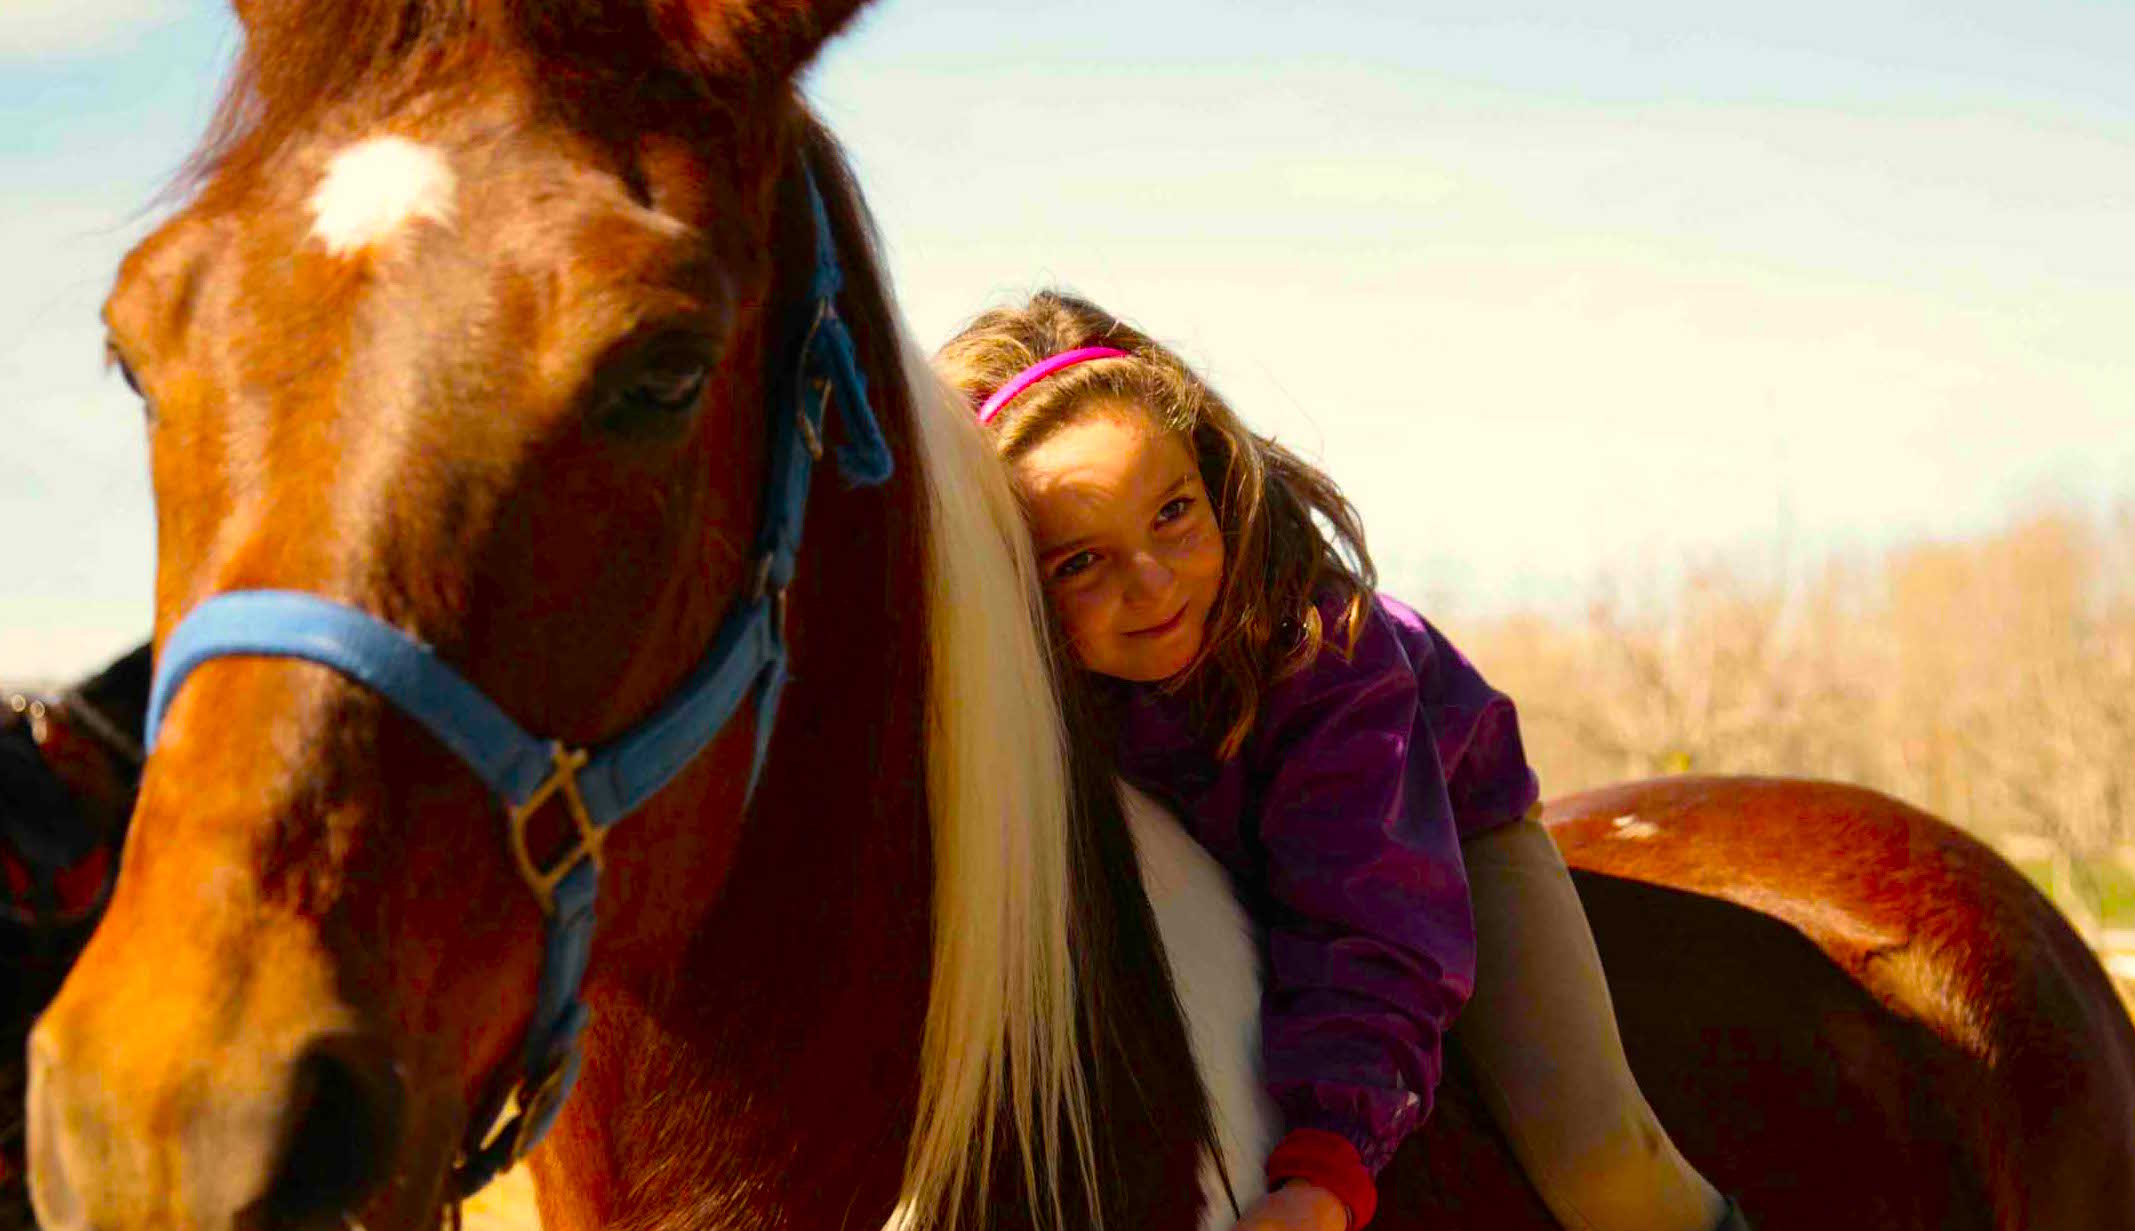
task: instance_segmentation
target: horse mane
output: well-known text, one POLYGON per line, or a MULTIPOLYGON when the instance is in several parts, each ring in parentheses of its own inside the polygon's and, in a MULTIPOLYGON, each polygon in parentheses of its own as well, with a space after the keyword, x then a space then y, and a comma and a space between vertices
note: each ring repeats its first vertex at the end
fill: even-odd
POLYGON ((843 304, 871 374, 900 374, 927 504, 929 795, 934 856, 933 952, 916 1121, 908 1149, 905 1184, 891 1227, 958 1228, 968 1208, 987 1212, 990 1186, 1002 1173, 1019 1172, 1035 1225, 1099 1227, 1125 1203, 1123 1176, 1149 1172, 1152 1160, 1122 1157, 1119 1128, 1145 1124, 1222 1158, 1154 917, 1144 893, 1109 754, 1094 722, 1078 721, 1084 707, 1078 673, 1057 659, 1027 527, 1005 471, 962 398, 937 377, 894 313, 864 205, 834 138, 813 117, 803 117, 802 150, 824 194, 849 280, 843 304), (1184 1108, 1158 1101, 1125 1067, 1129 1059, 1165 1069, 1192 1090, 1184 1108), (1132 1091, 1141 1107, 1117 1106, 1109 1091, 1132 1091))

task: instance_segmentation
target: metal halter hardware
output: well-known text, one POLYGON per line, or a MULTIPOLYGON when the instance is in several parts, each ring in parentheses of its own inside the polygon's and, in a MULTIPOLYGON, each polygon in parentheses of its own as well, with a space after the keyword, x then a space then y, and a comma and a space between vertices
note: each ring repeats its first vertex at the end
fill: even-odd
POLYGON ((522 876, 536 896, 545 917, 555 914, 555 888, 582 861, 589 861, 597 874, 602 868, 601 844, 606 834, 589 815, 575 775, 587 765, 589 757, 585 751, 570 749, 560 741, 551 741, 553 772, 524 802, 507 806, 511 852, 522 876), (544 869, 530 847, 526 832, 529 821, 549 800, 560 795, 574 827, 575 844, 544 869))
POLYGON ((843 279, 826 209, 812 174, 803 166, 817 249, 805 321, 794 330, 793 362, 774 368, 766 481, 751 584, 722 621, 699 665, 651 717, 594 750, 533 738, 435 654, 433 648, 364 611, 313 595, 275 590, 230 591, 204 600, 182 619, 159 650, 147 716, 145 745, 152 750, 164 715, 185 678, 203 662, 226 656, 285 657, 322 664, 377 692, 433 735, 481 778, 504 807, 511 858, 544 912, 547 945, 536 1006, 528 1029, 520 1079, 479 1112, 450 1185, 455 1198, 471 1194, 534 1147, 552 1124, 575 1080, 586 1011, 579 995, 592 940, 602 843, 610 828, 665 787, 711 742, 752 695, 758 712, 749 788, 762 768, 787 668, 786 592, 794 573, 813 465, 824 453, 824 423, 834 402, 841 410, 846 439, 836 452, 839 471, 851 485, 880 485, 892 473, 892 459, 870 406, 851 336, 834 307, 843 279), (551 801, 561 801, 572 826, 568 848, 545 864, 528 845, 527 824, 551 801), (511 1121, 497 1124, 501 1109, 514 1094, 519 1107, 511 1121))

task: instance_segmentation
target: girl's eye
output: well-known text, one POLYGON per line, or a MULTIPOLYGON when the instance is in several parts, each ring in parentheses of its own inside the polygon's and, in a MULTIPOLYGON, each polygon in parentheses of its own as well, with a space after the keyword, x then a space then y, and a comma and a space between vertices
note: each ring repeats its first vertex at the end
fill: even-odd
POLYGON ((1097 558, 1093 552, 1086 550, 1075 553, 1056 565, 1052 573, 1053 580, 1067 580, 1086 571, 1095 564, 1097 558))
POLYGON ((1157 515, 1156 521, 1158 525, 1164 525, 1183 517, 1193 504, 1193 498, 1180 495, 1162 506, 1157 515))

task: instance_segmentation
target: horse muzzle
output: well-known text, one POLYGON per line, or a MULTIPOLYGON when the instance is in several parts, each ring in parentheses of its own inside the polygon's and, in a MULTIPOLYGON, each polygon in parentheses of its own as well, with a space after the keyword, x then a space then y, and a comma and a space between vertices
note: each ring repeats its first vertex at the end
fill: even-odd
POLYGON ((386 1046, 331 1019, 268 1038, 227 1038, 194 1051, 204 1040, 91 1005, 85 1013, 61 1005, 31 1034, 27 1110, 31 1199, 46 1231, 109 1231, 151 1227, 208 1231, 279 1231, 352 1225, 385 1187, 396 1172, 408 1116, 406 1083, 386 1046))

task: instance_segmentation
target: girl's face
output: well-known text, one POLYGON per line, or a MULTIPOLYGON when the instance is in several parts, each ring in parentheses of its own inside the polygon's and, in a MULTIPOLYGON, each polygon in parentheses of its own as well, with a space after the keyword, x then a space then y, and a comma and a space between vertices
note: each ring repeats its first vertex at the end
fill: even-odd
POLYGON ((1222 538, 1196 464, 1186 442, 1134 405, 1113 403, 1090 409, 1025 454, 1012 467, 1032 525, 1039 567, 1051 601, 1081 663, 1090 670, 1130 681, 1156 682, 1178 674, 1199 652, 1224 573, 1222 538))

